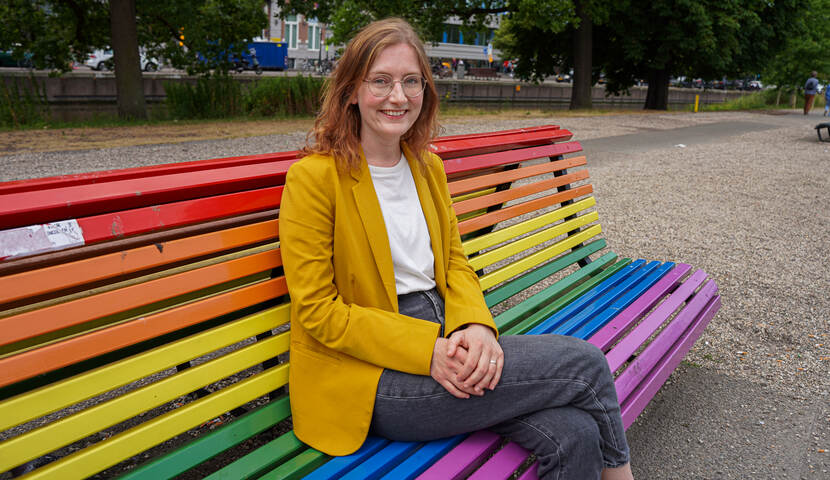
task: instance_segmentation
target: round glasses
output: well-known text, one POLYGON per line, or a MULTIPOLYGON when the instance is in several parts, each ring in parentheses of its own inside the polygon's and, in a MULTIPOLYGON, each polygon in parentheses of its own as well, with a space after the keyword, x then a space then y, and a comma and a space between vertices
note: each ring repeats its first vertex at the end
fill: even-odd
POLYGON ((376 97, 387 97, 392 91, 395 83, 399 83, 405 96, 411 98, 421 95, 425 88, 426 82, 424 78, 418 75, 410 75, 405 77, 401 80, 393 80, 389 75, 378 75, 362 81, 367 82, 370 93, 376 97))

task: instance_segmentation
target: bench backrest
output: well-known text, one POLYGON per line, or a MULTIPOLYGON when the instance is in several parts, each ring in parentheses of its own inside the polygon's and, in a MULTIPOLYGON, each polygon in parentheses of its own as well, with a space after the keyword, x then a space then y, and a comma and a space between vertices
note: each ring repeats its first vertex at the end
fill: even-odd
MULTIPOLYGON (((280 254, 278 209, 285 173, 298 154, 288 153, 236 158, 0 184, 0 246, 23 246, 0 266, 0 472, 58 450, 61 459, 35 471, 34 478, 86 477, 172 440, 176 445, 195 434, 200 438, 130 474, 152 479, 193 468, 233 445, 281 424, 291 413, 282 388, 288 382, 288 301, 280 254), (55 238, 68 233, 81 233, 74 243, 55 238), (55 222, 52 231, 33 224, 55 222), (238 416, 227 428, 211 429, 238 416)), ((480 276, 482 288, 502 333, 522 333, 630 263, 603 249, 584 157, 562 158, 581 149, 565 129, 549 126, 437 139, 434 149, 444 160, 465 249, 480 276)), ((267 465, 281 464, 281 472, 307 472, 328 458, 302 445, 290 432, 272 441, 267 465)))

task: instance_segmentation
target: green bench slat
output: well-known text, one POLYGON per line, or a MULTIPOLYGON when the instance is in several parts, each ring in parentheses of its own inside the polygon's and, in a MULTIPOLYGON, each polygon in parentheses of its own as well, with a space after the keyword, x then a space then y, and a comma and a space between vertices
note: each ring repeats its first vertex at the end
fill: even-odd
POLYGON ((494 318, 496 325, 500 332, 513 327, 519 321, 539 309, 544 308, 557 298, 562 296, 592 275, 596 275, 618 257, 613 252, 609 252, 586 266, 562 279, 499 315, 494 318))
POLYGON ((290 416, 290 405, 289 400, 287 396, 269 403, 204 436, 188 444, 136 469, 120 477, 123 480, 131 480, 141 478, 172 478, 263 431, 275 425, 290 416))
MULTIPOLYGON (((502 334, 513 335, 526 333, 528 331, 541 321, 562 308, 572 301, 603 281, 631 262, 630 258, 624 258, 573 289, 554 302, 540 310, 502 334)), ((570 286, 581 281, 585 277, 582 275, 584 268, 580 270, 562 280, 570 286)))
POLYGON ((308 447, 297 438, 294 433, 291 431, 258 448, 205 478, 212 480, 237 480, 255 478, 274 466, 295 455, 308 447))
POLYGON ((604 239, 600 239, 592 242, 552 261, 545 265, 515 279, 504 285, 493 290, 485 295, 485 300, 489 309, 494 306, 529 287, 534 285, 553 274, 583 259, 605 247, 606 243, 604 239))
POLYGON ((262 480, 293 480, 302 478, 330 459, 331 457, 323 453, 313 449, 309 449, 284 463, 277 468, 259 478, 262 480))

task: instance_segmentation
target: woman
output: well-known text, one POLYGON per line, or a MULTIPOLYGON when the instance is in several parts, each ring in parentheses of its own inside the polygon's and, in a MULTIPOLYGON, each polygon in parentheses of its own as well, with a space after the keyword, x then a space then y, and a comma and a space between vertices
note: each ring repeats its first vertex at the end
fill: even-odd
POLYGON ((631 478, 627 446, 612 378, 602 352, 585 342, 563 336, 505 336, 500 339, 474 273, 463 253, 441 160, 426 149, 436 132, 438 100, 423 45, 409 25, 398 18, 371 23, 349 43, 330 81, 305 157, 289 169, 279 217, 285 273, 292 302, 290 392, 295 433, 301 440, 330 455, 346 455, 358 450, 369 432, 395 440, 424 441, 487 428, 506 436, 538 454, 540 478, 614 478, 631 478))

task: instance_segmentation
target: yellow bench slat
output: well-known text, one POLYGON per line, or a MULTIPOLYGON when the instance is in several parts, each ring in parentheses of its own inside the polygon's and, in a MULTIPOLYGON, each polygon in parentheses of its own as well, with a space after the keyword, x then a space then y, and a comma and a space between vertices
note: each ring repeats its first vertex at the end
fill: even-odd
POLYGON ((48 385, 4 401, 0 405, 0 431, 66 407, 152 374, 172 367, 289 322, 289 304, 284 304, 243 318, 232 323, 224 325, 190 336, 168 345, 160 346, 155 349, 62 381, 54 384, 48 385))
POLYGON ((139 426, 116 435, 93 446, 75 453, 35 471, 28 476, 27 480, 42 479, 82 479, 105 469, 137 454, 153 446, 272 391, 288 383, 288 364, 275 367, 231 386, 181 408, 169 412, 139 426))
POLYGON ((186 370, 154 383, 12 439, 4 441, 0 446, 0 472, 13 467, 21 461, 28 461, 128 419, 136 415, 269 359, 288 350, 290 333, 285 333, 262 340, 213 360, 186 370))
POLYGON ((545 229, 541 231, 479 255, 470 259, 470 263, 474 269, 478 270, 515 255, 581 227, 599 219, 597 212, 589 212, 589 213, 545 229))
POLYGON ((480 251, 542 227, 594 206, 596 203, 595 197, 589 197, 580 201, 506 228, 471 239, 463 243, 464 253, 468 255, 474 252, 480 251))
POLYGON ((583 231, 555 244, 549 246, 500 269, 480 277, 480 284, 483 291, 490 288, 531 268, 572 248, 577 245, 586 241, 592 237, 601 233, 601 226, 598 224, 590 227, 583 231))

